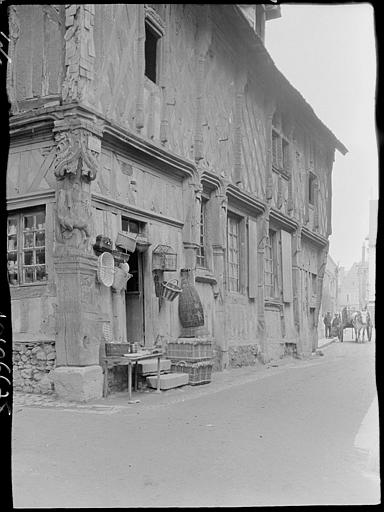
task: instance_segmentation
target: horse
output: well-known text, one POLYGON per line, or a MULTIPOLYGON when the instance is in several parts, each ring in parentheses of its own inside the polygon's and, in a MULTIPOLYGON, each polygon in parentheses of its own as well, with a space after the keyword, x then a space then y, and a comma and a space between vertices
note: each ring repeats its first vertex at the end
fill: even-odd
POLYGON ((368 341, 371 341, 371 326, 370 317, 369 313, 365 310, 353 313, 352 318, 352 323, 354 328, 356 340, 358 344, 360 341, 360 336, 362 333, 362 338, 361 340, 364 344, 365 340, 365 333, 367 333, 367 337, 368 341))

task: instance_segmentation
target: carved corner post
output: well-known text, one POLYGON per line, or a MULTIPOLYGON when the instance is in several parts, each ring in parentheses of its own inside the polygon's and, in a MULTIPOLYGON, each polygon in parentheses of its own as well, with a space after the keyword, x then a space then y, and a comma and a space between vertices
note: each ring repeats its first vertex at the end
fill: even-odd
POLYGON ((7 71, 6 86, 9 99, 11 106, 11 110, 12 114, 16 114, 19 110, 17 101, 16 88, 16 68, 17 64, 16 59, 16 45, 20 35, 20 23, 17 12, 17 7, 14 5, 9 5, 9 40, 8 51, 9 61, 7 61, 7 71))
POLYGON ((293 306, 294 324, 296 329, 298 341, 297 350, 299 356, 303 351, 302 342, 301 338, 303 334, 302 324, 303 320, 302 315, 302 289, 301 254, 302 250, 301 243, 301 236, 302 226, 301 223, 293 234, 293 256, 292 260, 293 272, 293 306))
POLYGON ((77 128, 71 129, 61 122, 57 122, 54 130, 57 148, 54 173, 57 180, 56 199, 56 236, 54 254, 54 262, 57 290, 57 331, 56 342, 57 364, 53 377, 56 392, 59 396, 78 401, 83 401, 102 396, 102 373, 99 361, 100 330, 98 323, 95 282, 96 278, 97 258, 93 255, 90 243, 92 234, 91 181, 95 179, 99 167, 100 139, 79 124, 77 128))
POLYGON ((135 122, 137 131, 140 132, 144 126, 144 75, 145 71, 144 67, 145 61, 145 8, 144 4, 137 4, 137 42, 136 63, 137 67, 136 90, 136 109, 135 122))
POLYGON ((64 102, 79 101, 92 104, 94 99, 94 73, 95 59, 94 36, 94 24, 95 4, 66 4, 65 9, 65 26, 66 30, 64 38, 65 40, 65 76, 62 88, 62 96, 64 102))
POLYGON ((217 363, 220 370, 225 369, 229 365, 228 348, 228 341, 226 337, 226 293, 225 289, 226 283, 225 273, 226 263, 226 248, 227 244, 226 239, 227 211, 228 200, 226 193, 226 183, 221 187, 214 190, 211 195, 210 203, 211 213, 209 217, 212 249, 213 265, 213 272, 217 283, 214 289, 215 302, 214 329, 214 335, 218 352, 217 353, 217 363))

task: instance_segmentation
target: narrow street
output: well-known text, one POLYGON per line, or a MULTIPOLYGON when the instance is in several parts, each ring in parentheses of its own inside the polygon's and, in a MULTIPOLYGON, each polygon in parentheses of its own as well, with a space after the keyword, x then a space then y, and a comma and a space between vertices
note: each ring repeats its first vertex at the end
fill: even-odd
MULTIPOLYGON (((248 378, 237 379, 231 387, 201 386, 178 394, 184 398, 165 401, 162 394, 156 406, 156 400, 99 411, 90 407, 55 408, 15 406, 13 422, 13 490, 15 507, 165 507, 304 505, 309 504, 374 504, 380 502, 378 474, 371 471, 363 451, 355 445, 365 428, 365 438, 375 441, 375 410, 369 425, 364 421, 376 395, 374 371, 375 343, 358 344, 347 341, 330 345, 323 350, 324 356, 316 356, 307 361, 296 360, 274 367, 256 369, 253 378, 251 369, 244 370, 248 378)), ((233 370, 237 376, 243 371, 233 370)), ((122 399, 115 403, 125 405, 122 399)))

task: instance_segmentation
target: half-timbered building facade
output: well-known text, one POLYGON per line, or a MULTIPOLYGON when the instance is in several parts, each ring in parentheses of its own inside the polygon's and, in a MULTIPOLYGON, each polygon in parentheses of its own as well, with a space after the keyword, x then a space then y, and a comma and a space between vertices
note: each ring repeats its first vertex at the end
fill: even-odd
POLYGON ((161 272, 161 280, 180 279, 180 269, 192 269, 193 282, 204 309, 204 326, 199 333, 214 340, 216 369, 275 359, 293 352, 305 358, 316 347, 318 318, 331 224, 332 171, 335 149, 344 154, 346 150, 297 91, 277 69, 264 45, 264 32, 269 19, 280 16, 279 6, 166 4, 65 4, 61 5, 14 5, 9 7, 9 38, 8 93, 11 104, 10 127, 11 140, 7 179, 8 237, 8 266, 12 303, 16 387, 32 391, 50 390, 48 371, 59 384, 78 382, 93 389, 89 396, 100 393, 101 370, 99 360, 103 347, 103 325, 108 324, 116 340, 136 340, 148 347, 180 337, 182 330, 176 302, 160 302, 156 292, 157 269, 153 264, 156 251, 165 246, 174 256, 174 265, 161 272), (110 238, 114 250, 118 233, 133 234, 137 244, 129 259, 131 277, 124 291, 115 291, 98 281, 96 240, 110 238))

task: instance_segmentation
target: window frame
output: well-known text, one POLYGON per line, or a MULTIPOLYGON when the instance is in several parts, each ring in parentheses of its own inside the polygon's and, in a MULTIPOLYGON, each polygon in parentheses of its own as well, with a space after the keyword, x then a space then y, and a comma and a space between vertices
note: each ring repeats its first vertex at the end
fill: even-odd
POLYGON ((31 286, 44 286, 48 284, 49 280, 47 254, 47 246, 48 242, 47 233, 47 212, 46 205, 39 206, 17 210, 12 210, 8 212, 7 217, 7 268, 9 260, 9 253, 15 253, 17 257, 17 268, 18 282, 14 283, 10 276, 9 269, 7 272, 9 285, 14 289, 31 286), (34 223, 31 232, 27 234, 33 234, 33 238, 34 242, 32 246, 25 247, 25 235, 27 231, 24 224, 26 216, 34 216, 34 223), (36 280, 36 272, 38 267, 44 267, 45 276, 45 280, 36 280), (30 282, 25 282, 25 270, 29 268, 33 271, 34 280, 30 282), (43 228, 38 229, 36 215, 44 213, 44 221, 43 228), (9 221, 16 218, 16 233, 9 234, 9 221), (36 245, 36 234, 41 233, 42 231, 44 235, 44 245, 36 245), (9 250, 9 238, 16 235, 16 250, 9 250), (36 263, 36 256, 37 252, 44 250, 44 263, 36 263), (25 264, 25 252, 32 252, 33 263, 29 265, 25 264))
POLYGON ((162 41, 165 31, 165 26, 163 21, 158 13, 153 9, 148 6, 145 6, 144 27, 145 36, 144 47, 144 75, 152 84, 159 85, 161 72, 161 56, 162 50, 161 45, 162 41), (147 31, 148 29, 156 39, 155 74, 155 82, 151 77, 147 75, 146 71, 147 67, 146 51, 147 49, 146 45, 147 39, 147 31))
POLYGON ((208 269, 207 252, 206 248, 207 238, 207 209, 208 199, 202 196, 201 201, 200 219, 199 228, 199 245, 197 249, 196 256, 196 267, 203 269, 208 269))
POLYGON ((265 300, 282 301, 282 266, 281 243, 281 234, 279 229, 269 228, 268 237, 265 242, 264 257, 264 290, 265 300), (266 270, 266 262, 270 262, 270 270, 266 270), (266 282, 266 275, 270 276, 269 282, 266 282), (270 293, 267 292, 269 288, 270 293), (267 250, 269 253, 267 256, 267 250))
POLYGON ((226 254, 227 252, 227 288, 230 293, 241 293, 241 260, 242 262, 241 253, 241 224, 243 219, 237 215, 227 211, 227 224, 226 228, 227 246, 226 254), (234 238, 234 235, 237 239, 236 248, 230 243, 230 237, 234 238), (230 228, 231 225, 236 227, 238 233, 231 233, 230 228), (237 267, 237 276, 232 272, 233 266, 237 267), (234 261, 229 256, 235 254, 237 255, 236 260, 238 261, 234 261), (235 280, 236 284, 235 289, 233 289, 232 284, 235 280))

